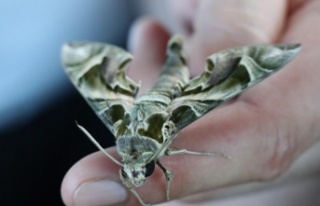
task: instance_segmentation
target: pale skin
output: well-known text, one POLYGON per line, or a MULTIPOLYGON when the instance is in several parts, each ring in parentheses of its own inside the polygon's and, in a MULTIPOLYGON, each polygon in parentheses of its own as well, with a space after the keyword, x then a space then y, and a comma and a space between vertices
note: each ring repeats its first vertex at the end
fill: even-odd
MULTIPOLYGON (((267 1, 247 0, 185 0, 169 1, 176 22, 185 37, 185 49, 192 75, 196 75, 202 72, 205 58, 209 55, 222 49, 251 44, 283 42, 292 43, 301 43, 303 48, 298 57, 285 68, 258 85, 248 90, 230 103, 214 110, 181 131, 174 143, 175 147, 208 152, 222 152, 232 157, 232 161, 221 158, 180 155, 162 158, 162 163, 174 173, 174 178, 171 184, 171 198, 176 199, 199 193, 217 189, 221 187, 256 181, 270 181, 287 172, 288 168, 305 152, 320 140, 320 111, 319 107, 320 97, 320 0, 271 0, 267 1)), ((97 194, 92 198, 87 198, 95 188, 93 182, 109 180, 116 182, 122 187, 118 175, 119 167, 99 151, 83 158, 70 169, 64 178, 61 189, 62 196, 66 205, 109 205, 112 201, 113 195, 97 194), (88 183, 91 188, 87 190, 82 188, 88 183)), ((135 80, 142 80, 144 92, 156 79, 163 61, 165 46, 170 35, 163 25, 149 18, 143 18, 137 23, 131 33, 130 44, 135 58, 130 70, 130 76, 135 80)), ((146 202, 155 204, 166 201, 165 192, 165 181, 161 170, 158 167, 142 188, 136 189, 146 202)), ((126 189, 119 205, 137 205, 137 199, 126 189)), ((304 172, 320 171, 319 161, 314 161, 314 167, 303 167, 304 172)), ((118 158, 114 147, 106 149, 109 153, 118 158)))

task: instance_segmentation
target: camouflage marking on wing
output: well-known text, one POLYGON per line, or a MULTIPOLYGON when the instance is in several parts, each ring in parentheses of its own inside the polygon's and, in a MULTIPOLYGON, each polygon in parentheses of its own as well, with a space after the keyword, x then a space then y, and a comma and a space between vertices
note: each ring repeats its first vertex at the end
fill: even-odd
POLYGON ((99 117, 113 134, 117 137, 118 127, 123 119, 129 120, 128 116, 128 112, 132 106, 132 103, 138 91, 139 85, 134 82, 125 75, 127 64, 132 60, 132 55, 120 48, 111 45, 99 43, 72 42, 64 45, 62 49, 62 59, 66 72, 75 86, 93 109, 99 117))
POLYGON ((212 55, 208 57, 205 71, 199 76, 194 78, 183 88, 181 93, 169 106, 167 112, 172 114, 168 122, 172 122, 174 126, 174 132, 177 132, 186 126, 202 116, 222 103, 238 95, 246 89, 256 84, 284 66, 297 55, 300 50, 300 44, 289 44, 287 45, 266 45, 242 47, 223 51, 212 55))

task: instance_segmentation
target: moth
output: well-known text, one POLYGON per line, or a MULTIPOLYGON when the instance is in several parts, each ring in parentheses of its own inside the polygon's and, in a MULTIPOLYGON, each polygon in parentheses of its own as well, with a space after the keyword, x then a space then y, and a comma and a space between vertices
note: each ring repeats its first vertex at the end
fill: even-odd
POLYGON ((151 89, 143 95, 136 97, 140 85, 129 78, 126 74, 127 67, 132 58, 131 54, 116 46, 101 43, 79 42, 73 42, 65 44, 62 49, 62 59, 66 72, 74 85, 106 126, 115 135, 117 151, 121 158, 121 163, 106 152, 84 127, 77 125, 102 152, 115 163, 121 166, 119 173, 122 183, 135 195, 142 205, 146 205, 134 188, 144 184, 146 178, 152 174, 157 164, 163 172, 166 179, 166 196, 169 201, 170 183, 173 177, 173 173, 160 163, 160 158, 165 155, 186 154, 219 156, 229 158, 228 156, 221 153, 211 153, 169 148, 179 131, 218 106, 236 96, 248 88, 256 84, 284 66, 297 55, 300 49, 300 44, 270 45, 255 45, 226 50, 209 56, 206 61, 206 65, 202 74, 191 79, 186 63, 186 59, 183 53, 183 40, 181 36, 175 35, 168 41, 166 57, 160 76, 151 89))

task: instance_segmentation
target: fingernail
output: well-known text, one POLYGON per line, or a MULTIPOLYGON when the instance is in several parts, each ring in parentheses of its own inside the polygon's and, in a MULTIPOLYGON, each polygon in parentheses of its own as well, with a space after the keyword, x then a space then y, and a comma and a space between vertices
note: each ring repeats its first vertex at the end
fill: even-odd
POLYGON ((77 206, 94 206, 109 205, 118 204, 124 201, 127 197, 127 193, 124 187, 118 183, 113 181, 107 180, 104 180, 100 181, 83 183, 76 191, 74 197, 74 205, 77 206))

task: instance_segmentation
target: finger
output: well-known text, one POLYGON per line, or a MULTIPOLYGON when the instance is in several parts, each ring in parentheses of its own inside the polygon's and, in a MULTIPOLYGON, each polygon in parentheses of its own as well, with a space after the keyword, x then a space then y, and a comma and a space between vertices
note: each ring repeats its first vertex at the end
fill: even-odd
POLYGON ((138 82, 141 80, 142 84, 142 88, 140 90, 140 94, 147 90, 146 89, 151 87, 155 80, 158 76, 165 56, 166 44, 169 38, 169 35, 165 28, 158 22, 149 18, 144 18, 139 20, 132 26, 131 31, 129 35, 129 41, 128 43, 129 47, 133 53, 134 59, 131 65, 128 75, 136 81, 138 82))
POLYGON ((282 92, 286 94, 287 97, 292 99, 292 107, 294 107, 297 114, 297 119, 303 128, 297 129, 302 132, 308 131, 309 137, 300 139, 301 143, 307 147, 315 141, 320 139, 320 129, 317 122, 319 122, 320 118, 319 104, 320 100, 319 90, 320 88, 319 80, 320 72, 319 67, 320 61, 319 57, 320 49, 318 45, 320 45, 320 26, 318 22, 320 21, 320 1, 306 1, 294 10, 296 11, 290 16, 288 24, 288 29, 286 30, 282 40, 284 42, 298 42, 302 44, 302 49, 301 53, 294 63, 294 65, 283 72, 279 74, 278 78, 284 79, 287 81, 280 81, 275 85, 283 89, 282 92), (294 91, 291 90, 294 86, 294 91), (305 108, 303 109, 298 109, 296 108, 305 108))
POLYGON ((219 0, 215 1, 207 0, 199 1, 195 17, 192 23, 194 28, 193 34, 187 39, 186 48, 187 55, 189 58, 190 67, 194 70, 194 74, 199 74, 203 69, 205 59, 211 54, 220 50, 237 46, 260 43, 269 43, 277 40, 281 31, 282 31, 285 18, 286 4, 285 0, 258 1, 252 0, 219 0))
MULTIPOLYGON (((61 188, 61 192, 62 198, 65 204, 69 206, 84 205, 102 205, 110 203, 110 205, 115 198, 115 201, 117 197, 124 200, 127 196, 122 186, 117 186, 118 177, 117 175, 119 170, 118 166, 100 152, 97 152, 84 158, 74 165, 68 172, 65 176, 61 188), (100 186, 104 184, 99 184, 99 180, 108 180, 105 187, 100 186), (106 200, 105 197, 108 197, 108 193, 113 199, 110 198, 106 200), (109 182, 111 186, 107 187, 109 182), (94 183, 97 183, 95 187, 94 183), (112 192, 119 192, 115 193, 112 192)), ((115 157, 116 157, 114 149, 110 154, 115 157)))
MULTIPOLYGON (((318 43, 320 42, 319 36, 320 28, 319 24, 315 24, 319 19, 320 1, 308 0, 310 1, 304 1, 304 4, 299 4, 294 13, 292 13, 289 19, 288 26, 281 41, 291 42, 296 41, 301 43, 305 47, 302 55, 307 54, 309 55, 319 51, 318 43), (307 32, 311 30, 313 32, 307 32)), ((294 2, 296 1, 291 1, 294 2)), ((316 60, 318 59, 313 59, 316 60)))

